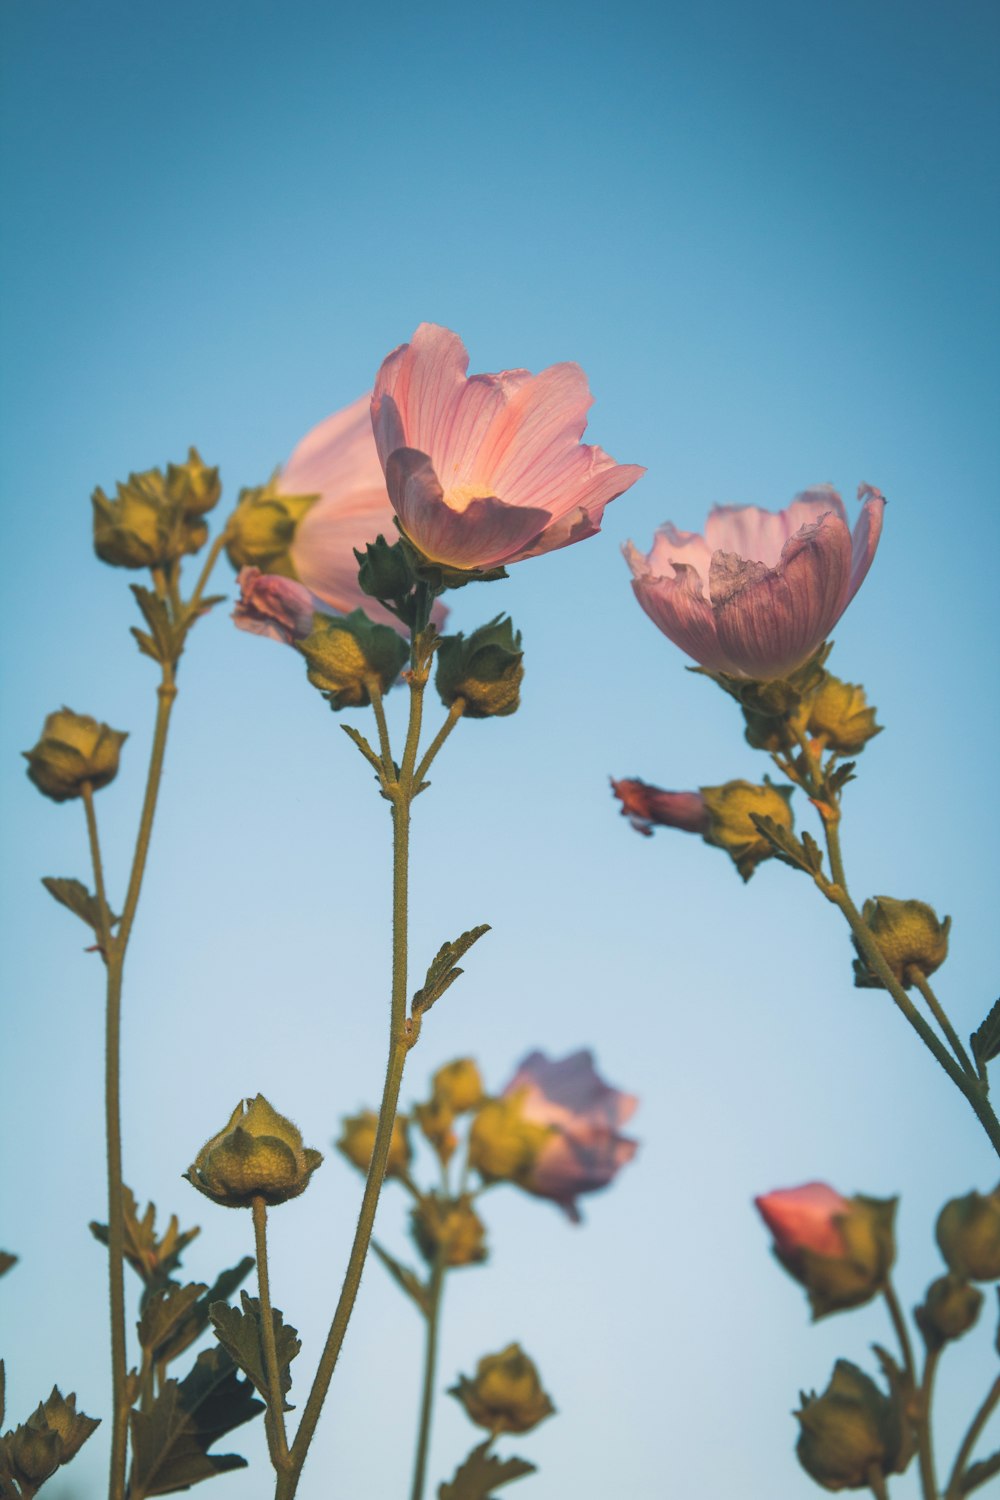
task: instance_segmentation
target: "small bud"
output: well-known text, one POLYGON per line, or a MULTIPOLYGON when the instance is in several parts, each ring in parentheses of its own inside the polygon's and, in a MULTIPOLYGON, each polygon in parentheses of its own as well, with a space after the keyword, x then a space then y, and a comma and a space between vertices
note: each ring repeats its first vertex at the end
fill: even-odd
POLYGON ((76 1397, 73 1393, 64 1398, 56 1386, 46 1401, 38 1406, 28 1421, 5 1435, 0 1442, 0 1479, 5 1456, 20 1487, 18 1493, 31 1494, 63 1464, 68 1463, 100 1424, 98 1419, 92 1419, 76 1409, 76 1397))
POLYGON ((364 594, 382 601, 401 602, 410 594, 416 580, 408 561, 406 550, 398 540, 390 545, 381 533, 374 542, 367 544, 365 550, 352 549, 359 565, 358 583, 364 594))
POLYGON ((373 678, 385 693, 398 676, 408 657, 407 646, 398 634, 388 626, 372 623, 360 608, 344 616, 315 615, 309 636, 293 643, 306 660, 308 680, 323 694, 334 710, 368 705, 371 701, 368 684, 373 678))
POLYGON ((275 1110, 259 1093, 252 1101, 240 1101, 225 1128, 204 1145, 185 1177, 201 1192, 223 1206, 250 1207, 255 1197, 261 1197, 271 1207, 303 1193, 314 1171, 323 1159, 318 1151, 303 1146, 301 1133, 293 1123, 275 1110))
POLYGON ((218 468, 210 468, 203 463, 196 449, 190 447, 187 462, 180 465, 168 464, 166 475, 166 491, 169 498, 185 517, 195 517, 203 515, 215 507, 221 496, 221 485, 218 468))
POLYGON ((479 1360, 475 1376, 471 1380, 459 1375, 458 1384, 449 1390, 461 1403, 472 1421, 494 1434, 528 1432, 556 1410, 542 1387, 538 1371, 532 1361, 515 1342, 495 1355, 486 1356, 479 1360))
POLYGON ((936 1235, 941 1252, 951 1271, 957 1276, 975 1281, 989 1282, 1000 1280, 1000 1186, 986 1196, 975 1192, 951 1200, 945 1204, 937 1220, 936 1235))
POLYGON ((914 1309, 914 1316, 929 1350, 939 1350, 946 1343, 960 1338, 973 1327, 977 1320, 983 1303, 983 1294, 961 1277, 951 1273, 932 1282, 928 1289, 924 1303, 914 1309))
POLYGON ((807 710, 801 702, 786 714, 777 715, 758 712, 751 708, 743 707, 745 723, 745 740, 754 748, 764 750, 770 753, 793 751, 797 746, 796 731, 805 732, 807 710))
POLYGON ((320 498, 318 494, 302 496, 281 494, 272 482, 262 486, 242 490, 236 507, 227 524, 227 557, 236 570, 249 566, 258 567, 263 573, 295 578, 296 574, 289 553, 297 527, 307 512, 320 498))
POLYGON ((520 1091, 508 1096, 486 1101, 475 1115, 469 1132, 468 1149, 468 1162, 486 1181, 509 1181, 517 1183, 529 1177, 553 1131, 549 1125, 537 1123, 527 1117, 524 1110, 524 1093, 520 1091))
POLYGON ((128 736, 88 716, 77 714, 65 707, 46 718, 39 742, 29 751, 23 753, 28 762, 28 777, 43 794, 58 802, 82 796, 84 785, 89 782, 94 791, 108 785, 117 776, 121 746, 128 736))
MULTIPOLYGON (((378 1121, 378 1115, 369 1110, 343 1119, 341 1135, 336 1142, 337 1149, 360 1171, 367 1174, 371 1161, 378 1121)), ((386 1170, 386 1177, 404 1178, 407 1174, 412 1154, 407 1130, 408 1120, 406 1116, 397 1114, 394 1121, 386 1170)))
POLYGON ((476 1063, 471 1058, 461 1058, 443 1066, 435 1072, 432 1079, 433 1095, 445 1104, 457 1115, 476 1109, 482 1103, 484 1095, 482 1079, 476 1063))
POLYGON ((708 814, 708 828, 704 835, 705 842, 725 850, 730 856, 744 881, 748 881, 760 863, 773 855, 772 846, 762 836, 752 821, 751 814, 769 817, 780 827, 792 831, 793 817, 789 803, 793 788, 773 785, 766 776, 764 785, 756 785, 743 780, 735 780, 719 786, 700 788, 708 814))
POLYGON ((443 703, 449 708, 458 697, 464 700, 466 718, 481 718, 510 715, 518 709, 520 685, 524 674, 520 632, 515 632, 509 617, 500 615, 465 638, 462 633, 444 637, 439 647, 436 686, 443 703))
MULTIPOLYGON (((920 900, 897 900, 885 895, 864 901, 862 916, 885 960, 897 981, 905 988, 913 987, 917 973, 930 976, 947 958, 950 917, 940 921, 932 908, 920 900)), ((859 949, 859 957, 854 961, 855 987, 884 988, 882 981, 871 970, 859 949)))
POLYGON ((453 1127, 455 1115, 453 1111, 447 1103, 439 1098, 433 1097, 425 1103, 419 1103, 413 1106, 412 1115, 423 1136, 435 1151, 442 1164, 447 1165, 457 1147, 458 1141, 453 1127))
POLYGON ((868 705, 863 687, 844 682, 831 674, 826 673, 819 687, 807 701, 806 732, 812 737, 821 741, 826 749, 845 755, 859 754, 868 742, 883 730, 875 721, 876 710, 868 705))
POLYGON ((485 1226, 473 1208, 470 1196, 464 1193, 456 1199, 442 1198, 432 1194, 423 1198, 411 1211, 411 1232, 420 1252, 429 1265, 440 1259, 445 1267, 454 1268, 486 1261, 488 1253, 485 1242, 485 1226))
POLYGON ((798 1459, 811 1478, 828 1490, 867 1488, 873 1467, 882 1475, 904 1471, 912 1452, 906 1420, 898 1394, 885 1395, 868 1375, 849 1361, 837 1360, 829 1386, 821 1396, 802 1394, 802 1407, 796 1414, 801 1430, 796 1449, 798 1459))
POLYGON ((824 1183, 810 1183, 798 1188, 775 1191, 757 1198, 754 1202, 772 1235, 774 1255, 789 1273, 806 1289, 815 1319, 842 1310, 863 1305, 881 1292, 896 1255, 893 1230, 896 1199, 882 1200, 858 1195, 847 1199, 824 1183))

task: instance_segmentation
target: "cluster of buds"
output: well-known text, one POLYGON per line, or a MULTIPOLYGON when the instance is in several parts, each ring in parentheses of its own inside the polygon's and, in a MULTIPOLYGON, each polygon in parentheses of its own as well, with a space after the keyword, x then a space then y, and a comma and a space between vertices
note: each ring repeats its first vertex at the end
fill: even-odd
POLYGON ((257 1197, 270 1207, 302 1194, 323 1157, 317 1150, 304 1147, 301 1133, 291 1121, 276 1111, 261 1094, 253 1099, 240 1101, 223 1130, 205 1142, 185 1176, 194 1187, 220 1205, 237 1208, 251 1207, 257 1197))
POLYGON ((99 1425, 99 1421, 76 1411, 76 1394, 63 1397, 56 1386, 26 1422, 0 1436, 0 1493, 30 1497, 63 1465, 69 1462, 99 1425))
POLYGON ((108 564, 129 569, 163 569, 203 547, 209 533, 204 517, 219 501, 221 490, 218 469, 205 466, 194 448, 190 448, 187 463, 130 474, 127 481, 116 485, 116 497, 111 500, 99 486, 93 493, 93 536, 96 555, 108 564))

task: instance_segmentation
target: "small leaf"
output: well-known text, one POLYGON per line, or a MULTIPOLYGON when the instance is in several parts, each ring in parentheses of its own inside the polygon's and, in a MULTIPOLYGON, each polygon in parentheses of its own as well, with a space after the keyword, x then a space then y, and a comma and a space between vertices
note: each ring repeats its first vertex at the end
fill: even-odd
POLYGON ((857 778, 854 774, 856 766, 856 761, 845 761, 825 777, 826 789, 831 795, 838 793, 849 783, 857 778))
POLYGON ((412 1004, 413 1017, 421 1016, 439 999, 463 971, 455 966, 457 962, 473 945, 482 936, 490 930, 489 924, 482 924, 463 933, 455 940, 443 944, 428 968, 424 986, 414 994, 412 1004))
POLYGON ((168 1379, 148 1412, 132 1411, 131 1418, 133 1461, 129 1487, 129 1500, 139 1500, 183 1490, 204 1479, 245 1466, 247 1461, 236 1454, 214 1455, 207 1451, 215 1441, 265 1409, 252 1395, 252 1386, 238 1376, 235 1364, 223 1348, 216 1347, 201 1354, 183 1382, 168 1379))
POLYGON ((470 1452, 449 1483, 442 1483, 438 1490, 438 1500, 490 1500, 494 1490, 519 1478, 536 1471, 535 1465, 516 1457, 505 1459, 487 1453, 493 1439, 489 1438, 470 1452))
POLYGON ((163 1357, 159 1352, 161 1347, 185 1320, 195 1304, 207 1288, 206 1284, 194 1283, 183 1286, 172 1282, 157 1291, 146 1301, 137 1329, 140 1345, 157 1360, 163 1357))
POLYGON ((4 1251, 0 1251, 0 1276, 9 1271, 18 1260, 18 1256, 4 1251))
POLYGON ((202 1335, 209 1325, 211 1307, 217 1303, 228 1299, 253 1268, 255 1263, 253 1257, 244 1257, 238 1265, 221 1273, 216 1280, 192 1306, 187 1316, 170 1339, 163 1344, 158 1356, 161 1361, 169 1362, 175 1359, 202 1335))
POLYGON ((381 762, 364 735, 352 725, 345 723, 341 723, 340 727, 348 736, 357 747, 364 757, 373 767, 381 780, 383 773, 381 762))
MULTIPOLYGON (((181 1233, 176 1215, 171 1216, 166 1232, 159 1240, 155 1231, 155 1206, 151 1201, 147 1206, 142 1218, 139 1218, 136 1200, 130 1189, 126 1185, 123 1189, 124 1202, 123 1247, 125 1257, 149 1290, 156 1290, 167 1283, 180 1263, 182 1252, 201 1231, 198 1227, 181 1233)), ((89 1226, 95 1238, 104 1245, 108 1246, 108 1227, 93 1220, 89 1226)))
POLYGON ((806 833, 801 842, 787 829, 768 816, 750 813, 750 819, 761 835, 770 845, 775 856, 781 861, 810 875, 816 874, 822 866, 822 856, 814 840, 806 833))
MULTIPOLYGON (((210 1307, 209 1316, 219 1342, 228 1354, 250 1379, 259 1392, 268 1399, 269 1389, 261 1332, 261 1316, 259 1300, 241 1292, 242 1311, 224 1302, 217 1302, 210 1307)), ((301 1344, 295 1328, 284 1323, 280 1309, 271 1308, 282 1397, 286 1396, 292 1385, 290 1363, 300 1352, 301 1344)), ((294 1410, 286 1401, 284 1410, 294 1410)))
POLYGON ((416 1304, 425 1317, 429 1316, 430 1306, 428 1289, 416 1273, 396 1260, 376 1242, 372 1240, 371 1248, 390 1274, 401 1288, 416 1304))
POLYGON ((974 1057, 978 1065, 983 1066, 1000 1055, 1000 998, 994 1004, 983 1022, 969 1039, 974 1057))
POLYGON ((960 1481, 960 1494, 965 1495, 970 1493, 995 1475, 1000 1473, 1000 1450, 984 1460, 978 1461, 970 1466, 960 1481))
MULTIPOLYGON (((42 877, 42 884, 56 900, 86 923, 98 937, 101 931, 101 921, 99 904, 96 898, 81 881, 72 878, 42 877)), ((108 913, 112 928, 120 919, 112 913, 108 913)))

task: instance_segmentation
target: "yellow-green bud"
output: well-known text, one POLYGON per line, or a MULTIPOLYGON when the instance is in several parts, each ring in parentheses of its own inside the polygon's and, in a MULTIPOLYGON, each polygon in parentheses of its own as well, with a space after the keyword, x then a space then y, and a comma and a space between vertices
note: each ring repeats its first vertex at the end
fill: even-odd
POLYGON ((259 1093, 252 1101, 240 1101, 225 1128, 204 1145, 185 1177, 200 1191, 221 1205, 231 1207, 251 1207, 254 1198, 260 1197, 271 1207, 303 1193, 314 1171, 322 1161, 321 1153, 311 1148, 304 1148, 301 1133, 293 1123, 275 1110, 259 1093))
POLYGON ((433 1194, 422 1198, 411 1211, 411 1230, 420 1253, 429 1264, 434 1264, 440 1256, 443 1266, 453 1268, 486 1261, 485 1226, 473 1208, 470 1196, 466 1193, 455 1199, 443 1199, 433 1194))
POLYGON ((319 495, 295 496, 280 493, 272 481, 265 485, 242 490, 236 507, 227 524, 227 555, 233 567, 238 570, 246 566, 256 566, 263 572, 293 578, 297 576, 289 554, 297 527, 307 512, 319 499, 319 495))
POLYGON ((528 1432, 556 1410, 543 1388, 535 1364, 514 1342, 498 1353, 479 1359, 475 1376, 471 1380, 461 1375, 457 1385, 449 1390, 461 1403, 472 1421, 494 1434, 528 1432))
POLYGON ((959 1339, 973 1327, 977 1320, 983 1303, 983 1294, 960 1276, 950 1273, 933 1282, 928 1288, 924 1303, 914 1309, 914 1316, 929 1350, 939 1350, 945 1343, 959 1339))
MULTIPOLYGON (((367 1173, 370 1166, 375 1140, 378 1118, 375 1112, 369 1110, 343 1119, 341 1135, 336 1142, 337 1149, 361 1172, 367 1173)), ((394 1121, 386 1170, 386 1177, 403 1177, 407 1175, 412 1153, 407 1130, 408 1120, 406 1116, 397 1114, 394 1121)))
POLYGON ((434 1097, 442 1101, 457 1115, 477 1108, 483 1102, 484 1092, 481 1075, 477 1065, 471 1058, 461 1058, 444 1065, 434 1073, 432 1080, 434 1097))
POLYGON ((98 557, 110 565, 134 569, 162 567, 200 549, 207 537, 207 527, 197 513, 185 512, 160 469, 130 474, 127 482, 116 484, 116 498, 112 501, 100 487, 92 495, 94 548, 98 557))
POLYGON ((807 702, 807 734, 823 742, 824 747, 839 754, 850 755, 860 753, 868 741, 883 730, 875 721, 876 710, 868 705, 863 687, 844 682, 830 674, 825 674, 821 684, 807 702))
POLYGON ((803 1468, 821 1486, 831 1491, 868 1488, 872 1469, 883 1475, 903 1471, 913 1451, 901 1399, 897 1393, 886 1396, 869 1376, 849 1361, 837 1360, 830 1384, 821 1396, 802 1394, 802 1408, 796 1413, 801 1429, 796 1451, 803 1468))
POLYGON ((469 1164, 486 1180, 521 1181, 528 1177, 552 1132, 552 1127, 525 1118, 520 1091, 486 1101, 475 1115, 469 1132, 468 1149, 469 1164))
POLYGON ((986 1196, 975 1192, 951 1200, 945 1204, 937 1220, 936 1237, 943 1256, 951 1271, 957 1276, 976 1281, 988 1282, 1000 1280, 1000 1186, 986 1196))
POLYGON ((765 784, 758 785, 742 780, 735 780, 716 787, 702 787, 700 791, 709 815, 709 826, 703 840, 728 852, 744 882, 750 879, 758 864, 773 854, 772 846, 762 836, 752 821, 751 814, 771 818, 779 827, 792 831, 793 818, 789 802, 792 788, 775 786, 765 776, 765 784))
POLYGON ((448 1104, 435 1096, 425 1103, 419 1103, 413 1106, 412 1115, 423 1136, 432 1147, 443 1164, 447 1164, 456 1149, 458 1142, 453 1126, 455 1116, 448 1104))
POLYGON ((166 475, 166 491, 169 498, 185 517, 195 517, 205 514, 216 506, 221 496, 221 484, 218 469, 206 466, 195 448, 190 447, 187 462, 179 465, 168 464, 166 475))
MULTIPOLYGON (((940 921, 932 908, 920 900, 897 900, 885 895, 865 901, 862 911, 864 921, 895 978, 905 988, 911 988, 918 974, 931 975, 947 958, 950 917, 940 921)), ((870 968, 859 948, 859 958, 854 961, 855 987, 884 988, 881 980, 870 968)))
POLYGON ((89 716, 77 714, 65 707, 46 718, 40 740, 30 751, 22 753, 28 762, 28 776, 42 793, 58 802, 82 796, 84 785, 88 783, 94 791, 108 785, 117 776, 121 747, 128 733, 116 731, 89 716))
POLYGON ((308 679, 323 695, 335 711, 347 707, 363 707, 371 702, 369 687, 373 680, 381 693, 386 692, 398 676, 408 657, 408 650, 400 635, 390 627, 372 623, 360 608, 344 616, 314 615, 312 631, 303 639, 292 643, 306 660, 308 679))
POLYGON ((39 1405, 28 1421, 7 1434, 0 1441, 0 1477, 2 1477, 4 1457, 20 1487, 18 1493, 31 1494, 63 1464, 69 1462, 99 1425, 99 1419, 92 1419, 76 1411, 76 1396, 72 1393, 65 1399, 55 1386, 46 1402, 39 1405))
POLYGON ((436 686, 444 704, 449 707, 460 697, 464 702, 464 716, 472 718, 506 716, 515 712, 519 705, 519 692, 524 673, 520 631, 515 633, 510 618, 500 615, 465 638, 461 633, 443 638, 438 653, 436 686))

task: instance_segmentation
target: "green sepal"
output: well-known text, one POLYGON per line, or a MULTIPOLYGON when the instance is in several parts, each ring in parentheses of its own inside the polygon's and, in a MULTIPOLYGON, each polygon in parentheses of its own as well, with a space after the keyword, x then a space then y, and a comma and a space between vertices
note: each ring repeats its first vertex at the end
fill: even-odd
POLYGON ((803 833, 801 841, 789 830, 781 827, 772 817, 750 813, 750 820, 771 847, 773 853, 779 860, 812 876, 820 872, 822 868, 822 854, 816 842, 808 832, 803 833))
POLYGON ((489 924, 482 924, 463 933, 455 940, 443 944, 429 966, 424 984, 413 996, 411 1010, 414 1017, 421 1016, 439 999, 464 970, 454 966, 480 937, 490 930, 489 924))
POLYGON ((441 1483, 438 1490, 438 1500, 491 1500, 492 1492, 502 1486, 536 1471, 538 1466, 517 1457, 503 1458, 488 1452, 493 1440, 492 1436, 473 1449, 458 1469, 450 1482, 441 1483))
POLYGON ((185 1489, 205 1478, 247 1466, 247 1460, 235 1454, 213 1455, 207 1451, 215 1441, 264 1410, 264 1405, 252 1396, 252 1385, 239 1377, 235 1363, 223 1348, 216 1347, 202 1353, 184 1381, 167 1380, 148 1411, 133 1410, 131 1414, 133 1461, 129 1484, 129 1500, 140 1500, 185 1489))
POLYGON ((400 534, 400 541, 414 576, 420 581, 427 584, 435 596, 449 589, 456 589, 474 582, 488 582, 504 580, 509 576, 504 567, 464 570, 429 559, 419 550, 403 530, 397 517, 396 524, 400 534))
MULTIPOLYGON (((71 878, 43 877, 41 882, 54 899, 72 912, 89 926, 99 938, 101 934, 101 920, 99 904, 96 898, 81 881, 71 878)), ((112 928, 117 924, 120 918, 109 911, 109 921, 112 928)))
POLYGON ((985 1019, 969 1039, 974 1059, 982 1071, 986 1064, 1000 1055, 1000 998, 994 1004, 985 1019))
POLYGON ((520 632, 515 631, 510 618, 502 613, 467 637, 460 633, 442 638, 438 653, 436 686, 443 703, 450 708, 459 697, 463 699, 465 716, 476 719, 497 716, 508 716, 517 710, 524 671, 520 632))
MULTIPOLYGON (((242 1311, 223 1301, 212 1304, 209 1309, 209 1316, 219 1343, 265 1398, 269 1399, 269 1386, 261 1330, 261 1311, 259 1299, 250 1297, 245 1291, 241 1293, 242 1311)), ((284 1323, 280 1309, 272 1308, 272 1319, 282 1397, 286 1397, 292 1383, 290 1364, 302 1348, 295 1327, 284 1323)), ((285 1400, 283 1410, 288 1411, 295 1409, 285 1400)))
POLYGON ((4 1251, 0 1251, 0 1277, 11 1269, 18 1260, 18 1256, 4 1251))
POLYGON ((415 1272, 398 1261, 373 1240, 370 1245, 372 1250, 399 1286, 413 1301, 425 1317, 429 1317, 430 1307, 429 1292, 427 1287, 415 1272))
MULTIPOLYGON (((128 1187, 123 1186, 123 1256, 148 1289, 155 1290, 166 1284, 179 1265, 183 1251, 201 1233, 198 1227, 181 1232, 176 1214, 171 1216, 166 1232, 158 1240, 155 1230, 156 1205, 150 1202, 140 1220, 135 1197, 128 1187)), ((103 1245, 108 1246, 108 1227, 93 1220, 89 1226, 94 1237, 103 1245)))

